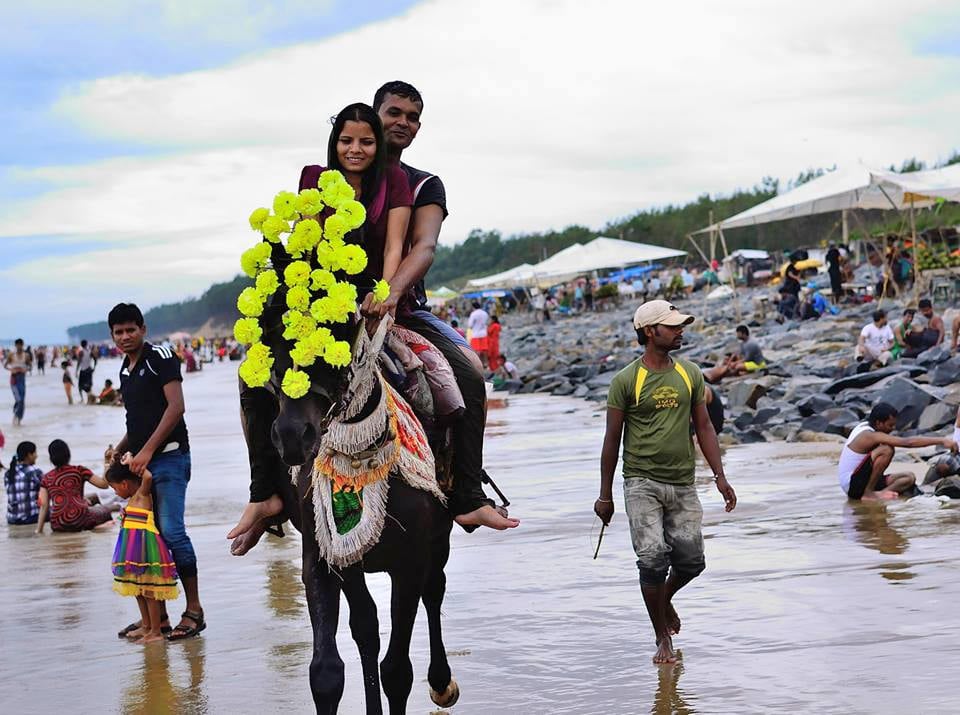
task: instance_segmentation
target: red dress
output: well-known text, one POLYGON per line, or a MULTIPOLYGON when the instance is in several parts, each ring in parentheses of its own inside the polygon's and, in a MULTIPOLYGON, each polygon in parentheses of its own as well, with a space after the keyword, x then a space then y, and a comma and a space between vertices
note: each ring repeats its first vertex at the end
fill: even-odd
POLYGON ((499 358, 500 354, 499 343, 499 339, 501 328, 500 323, 492 322, 487 328, 487 341, 488 361, 489 369, 493 371, 497 369, 500 363, 499 358))
POLYGON ((111 519, 110 511, 106 507, 89 505, 83 497, 83 484, 94 474, 84 466, 65 465, 49 472, 42 478, 41 486, 47 490, 49 497, 49 519, 53 531, 78 531, 90 529, 111 519))

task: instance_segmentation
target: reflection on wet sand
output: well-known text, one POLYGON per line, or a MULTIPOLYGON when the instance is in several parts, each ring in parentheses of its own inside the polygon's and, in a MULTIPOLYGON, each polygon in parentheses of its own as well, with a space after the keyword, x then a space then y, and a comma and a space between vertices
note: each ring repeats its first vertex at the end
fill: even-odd
MULTIPOLYGON (((678 689, 679 680, 683 672, 683 664, 681 660, 674 664, 661 666, 658 670, 658 685, 652 706, 650 711, 651 715, 691 715, 697 711, 687 704, 683 691, 678 689)), ((682 652, 677 650, 677 656, 682 659, 682 652)))
POLYGON ((134 715, 179 715, 183 713, 208 713, 204 673, 206 660, 204 639, 195 639, 171 647, 164 643, 156 643, 137 648, 139 653, 129 655, 132 667, 124 673, 124 682, 129 683, 122 692, 118 712, 134 715))
MULTIPOLYGON (((909 541, 903 533, 891 525, 892 518, 885 503, 854 501, 848 501, 844 508, 845 512, 844 518, 852 521, 857 541, 867 547, 885 555, 900 555, 906 552, 909 546, 909 541)), ((915 574, 909 570, 910 564, 903 562, 886 562, 878 565, 877 569, 883 578, 892 582, 902 582, 914 578, 915 574)))
POLYGON ((304 590, 301 579, 301 569, 299 562, 295 563, 285 559, 269 562, 266 569, 267 585, 267 604, 269 608, 277 618, 286 619, 306 619, 305 601, 304 590))

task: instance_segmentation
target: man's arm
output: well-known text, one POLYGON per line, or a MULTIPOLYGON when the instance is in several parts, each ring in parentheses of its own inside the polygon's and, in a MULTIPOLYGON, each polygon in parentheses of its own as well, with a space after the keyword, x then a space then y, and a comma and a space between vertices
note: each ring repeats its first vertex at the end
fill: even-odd
POLYGON ((600 495, 594 506, 594 511, 604 524, 609 524, 614 512, 614 505, 612 497, 612 488, 615 471, 619 456, 625 414, 622 410, 608 406, 606 414, 606 429, 601 453, 600 468, 601 476, 600 495))
POLYGON ((856 452, 865 454, 879 445, 888 445, 893 447, 912 448, 920 448, 930 446, 941 446, 954 452, 957 452, 957 445, 951 437, 898 437, 878 431, 870 431, 859 435, 849 446, 856 452))
POLYGON ((185 413, 182 384, 179 380, 172 380, 164 385, 163 390, 167 402, 167 406, 157 427, 140 451, 130 461, 129 466, 130 470, 139 476, 152 458, 159 447, 176 426, 185 413))
POLYGON ((937 345, 941 344, 945 336, 945 326, 943 320, 938 316, 936 320, 933 327, 937 330, 938 334, 938 338, 936 344, 937 345))
POLYGON ((718 439, 706 408, 705 402, 701 402, 693 408, 693 420, 694 428, 701 451, 714 473, 717 488, 725 500, 725 509, 728 513, 736 507, 737 499, 733 487, 728 483, 724 474, 718 439))

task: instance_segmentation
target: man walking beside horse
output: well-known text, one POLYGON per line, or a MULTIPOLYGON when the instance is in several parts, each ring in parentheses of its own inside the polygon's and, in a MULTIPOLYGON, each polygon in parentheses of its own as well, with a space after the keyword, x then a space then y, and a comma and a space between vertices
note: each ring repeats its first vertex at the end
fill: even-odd
MULTIPOLYGON (((377 89, 373 105, 383 125, 389 162, 399 165, 407 176, 414 203, 402 261, 390 281, 391 290, 386 302, 375 305, 368 294, 360 312, 371 321, 395 312, 397 323, 420 334, 440 350, 452 367, 464 399, 465 413, 453 431, 454 469, 454 491, 449 498, 449 507, 457 523, 469 531, 481 526, 502 530, 516 527, 520 522, 494 506, 483 492, 482 450, 486 393, 479 360, 459 334, 427 310, 424 278, 432 263, 442 223, 447 215, 445 189, 439 177, 401 162, 402 152, 409 147, 420 129, 423 99, 414 86, 395 80, 377 89)), ((241 404, 251 466, 251 498, 238 523, 226 536, 233 540, 232 553, 242 555, 255 545, 271 520, 282 513, 281 485, 289 480, 288 472, 270 438, 270 428, 277 414, 276 399, 266 389, 241 387, 241 404)))

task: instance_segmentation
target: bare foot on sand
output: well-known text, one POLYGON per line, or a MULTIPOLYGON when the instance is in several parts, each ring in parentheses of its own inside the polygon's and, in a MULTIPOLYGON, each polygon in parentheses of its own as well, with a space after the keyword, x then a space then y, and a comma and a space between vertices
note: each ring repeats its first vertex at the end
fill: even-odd
POLYGON ((243 556, 258 543, 266 528, 266 519, 280 514, 283 510, 283 501, 276 493, 264 502, 252 502, 247 504, 238 523, 227 535, 226 539, 232 539, 231 553, 236 556, 243 556))
POLYGON ((653 663, 658 665, 663 664, 677 663, 677 658, 672 645, 672 638, 668 635, 661 638, 658 643, 658 649, 656 653, 653 657, 653 663))
POLYGON ((455 517, 455 521, 462 526, 485 526, 497 530, 504 530, 514 528, 520 525, 520 520, 502 515, 498 510, 491 506, 485 505, 473 511, 455 517))
POLYGON ((136 641, 137 644, 143 645, 155 642, 162 642, 166 640, 164 636, 160 633, 147 633, 141 638, 136 641))
POLYGON ((130 640, 137 642, 150 632, 141 626, 128 632, 125 637, 130 640))
POLYGON ((894 500, 898 498, 899 494, 896 492, 888 490, 883 491, 865 492, 861 499, 865 501, 894 500))
POLYGON ((681 621, 676 611, 672 605, 672 603, 666 603, 666 615, 667 625, 671 636, 679 633, 681 628, 681 621))

